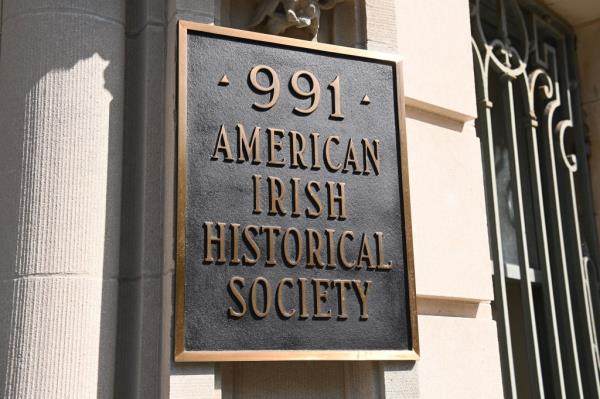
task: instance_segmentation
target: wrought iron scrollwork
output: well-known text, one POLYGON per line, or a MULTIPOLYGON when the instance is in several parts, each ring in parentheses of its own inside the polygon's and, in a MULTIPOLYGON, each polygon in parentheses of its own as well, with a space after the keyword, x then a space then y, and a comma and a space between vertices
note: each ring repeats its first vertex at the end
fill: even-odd
POLYGON ((479 102, 477 127, 482 143, 490 224, 490 235, 494 259, 495 309, 502 349, 505 396, 518 397, 517 381, 512 345, 507 282, 506 241, 511 241, 506 232, 503 209, 514 209, 513 227, 516 237, 526 339, 528 350, 529 392, 534 397, 556 396, 566 398, 573 392, 584 398, 586 392, 600 393, 599 360, 592 295, 597 289, 588 272, 588 258, 584 254, 577 184, 578 154, 573 150, 575 141, 566 137, 573 132, 574 123, 568 67, 562 59, 568 55, 565 35, 551 23, 542 18, 536 10, 514 0, 471 1, 472 48, 474 56, 479 102), (541 318, 536 308, 534 288, 536 284, 542 287, 545 317, 541 318), (497 184, 503 173, 510 173, 510 189, 505 189, 497 184), (548 354, 541 354, 539 331, 545 331, 548 354), (585 293, 582 312, 577 310, 572 297, 585 293), (542 281, 533 281, 530 270, 536 266, 542 273, 542 281), (582 313, 586 316, 583 335, 576 316, 582 313), (593 364, 593 371, 584 375, 581 364, 593 364), (580 356, 585 346, 594 352, 582 360, 580 356), (499 191, 507 192, 512 203, 506 204, 499 191), (542 364, 542 358, 551 358, 551 370, 542 364), (576 282, 572 281, 574 265, 578 268, 576 282), (495 105, 492 97, 502 102, 501 106, 495 105), (501 163, 508 153, 509 163, 501 163), (572 368, 573 372, 565 373, 566 367, 572 368), (557 303, 560 296, 565 302, 557 303))

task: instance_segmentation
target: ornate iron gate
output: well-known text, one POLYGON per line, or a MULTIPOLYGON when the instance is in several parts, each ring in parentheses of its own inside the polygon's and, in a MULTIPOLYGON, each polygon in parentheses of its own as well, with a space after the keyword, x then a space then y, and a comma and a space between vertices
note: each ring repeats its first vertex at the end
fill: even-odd
POLYGON ((498 327, 503 370, 505 396, 510 398, 523 397, 586 397, 600 397, 600 381, 597 337, 599 297, 598 271, 599 257, 588 173, 587 150, 576 74, 575 37, 568 26, 536 3, 505 0, 471 1, 471 20, 478 100, 477 132, 481 140, 484 166, 490 245, 494 261, 494 314, 498 327))

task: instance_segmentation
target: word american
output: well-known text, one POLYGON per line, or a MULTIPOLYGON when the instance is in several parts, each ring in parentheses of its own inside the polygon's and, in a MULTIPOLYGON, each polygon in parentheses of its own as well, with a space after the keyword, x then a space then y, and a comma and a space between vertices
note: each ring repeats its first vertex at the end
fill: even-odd
POLYGON ((372 139, 362 138, 358 143, 352 138, 342 138, 337 135, 331 135, 322 140, 320 133, 312 132, 307 136, 295 130, 287 132, 283 129, 254 127, 250 136, 246 132, 244 125, 240 123, 235 126, 236 134, 236 140, 233 146, 225 125, 220 126, 211 157, 212 160, 221 160, 227 162, 250 162, 257 165, 262 164, 271 167, 284 167, 318 170, 324 166, 328 171, 368 175, 372 173, 379 175, 381 166, 380 143, 379 139, 372 139), (282 153, 284 139, 289 140, 289 157, 282 153), (267 158, 263 160, 262 146, 266 140, 267 158), (237 152, 234 156, 233 147, 237 152), (337 152, 336 157, 331 153, 337 152))

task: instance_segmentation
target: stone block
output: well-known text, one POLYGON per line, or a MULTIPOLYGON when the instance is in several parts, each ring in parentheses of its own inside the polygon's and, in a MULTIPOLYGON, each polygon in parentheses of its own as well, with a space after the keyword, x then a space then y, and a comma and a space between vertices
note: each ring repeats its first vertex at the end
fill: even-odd
POLYGON ((385 52, 398 52, 396 33, 397 31, 397 21, 395 12, 396 2, 392 0, 365 0, 366 21, 367 49, 385 52))
POLYGON ((170 375, 170 384, 169 399, 215 399, 215 393, 214 395, 215 387, 214 368, 213 364, 199 364, 197 365, 181 365, 170 375))
POLYGON ((466 399, 495 398, 504 398, 503 393, 496 325, 494 321, 468 318, 427 316, 419 316, 419 322, 421 353, 421 358, 418 362, 419 399, 458 398, 466 399))
POLYGON ((463 128, 462 124, 441 118, 423 111, 409 108, 407 120, 409 180, 411 199, 417 295, 482 300, 493 300, 490 254, 487 233, 487 221, 479 140, 471 134, 458 130, 463 128))
POLYGON ((167 7, 167 21, 172 22, 176 16, 177 19, 184 19, 198 22, 209 23, 213 23, 217 11, 215 8, 215 1, 211 0, 169 0, 167 7))
POLYGON ((316 399, 344 398, 345 387, 344 362, 263 362, 260 368, 251 362, 233 363, 232 379, 224 382, 225 396, 230 389, 235 397, 242 397, 246 399, 274 399, 278 398, 295 399, 311 398, 316 399))
MULTIPOLYGON (((471 43, 469 3, 461 0, 444 0, 442 1, 397 1, 395 11, 397 35, 397 52, 404 58, 404 72, 405 94, 408 98, 416 100, 419 105, 438 109, 452 117, 464 120, 476 118, 477 114, 471 43)), ((387 28, 385 34, 390 34, 387 28)))
POLYGON ((579 67, 580 85, 580 90, 582 101, 584 104, 596 101, 600 101, 600 66, 600 47, 598 44, 598 39, 600 36, 600 19, 592 23, 576 28, 577 42, 577 51, 579 67))
POLYGON ((124 43, 122 26, 96 19, 69 14, 42 14, 25 15, 17 20, 8 20, 3 27, 4 38, 0 66, 0 90, 3 94, 0 118, 5 139, 0 149, 2 169, 10 172, 0 175, 0 185, 12 190, 2 190, 3 215, 8 217, 2 227, 4 240, 0 246, 12 263, 16 259, 17 267, 0 269, 0 276, 36 273, 79 273, 114 276, 118 273, 119 229, 123 117, 124 43))
POLYGON ((384 362, 382 365, 384 376, 384 399, 419 399, 419 382, 418 363, 414 362, 384 362))
POLYGON ((8 355, 3 361, 7 363, 7 371, 0 377, 7 379, 4 393, 7 398, 87 397, 112 398, 113 369, 115 345, 117 284, 115 279, 104 282, 97 278, 67 277, 31 277, 16 280, 14 284, 8 355))

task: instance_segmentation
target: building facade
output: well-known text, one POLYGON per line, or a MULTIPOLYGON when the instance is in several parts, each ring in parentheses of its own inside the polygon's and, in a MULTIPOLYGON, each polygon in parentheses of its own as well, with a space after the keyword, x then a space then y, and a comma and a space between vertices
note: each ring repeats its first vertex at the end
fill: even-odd
POLYGON ((7 398, 461 398, 598 397, 600 393, 599 360, 596 327, 600 321, 598 229, 600 198, 600 3, 585 0, 507 1, 308 0, 304 1, 230 0, 36 1, 1 0, 0 51, 1 206, 0 321, 0 393, 7 398), (180 19, 397 54, 403 58, 407 141, 420 351, 420 360, 399 362, 341 361, 179 363, 174 361, 174 297, 176 222, 177 32, 180 19))

